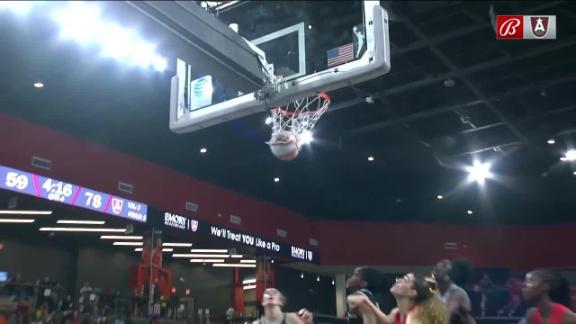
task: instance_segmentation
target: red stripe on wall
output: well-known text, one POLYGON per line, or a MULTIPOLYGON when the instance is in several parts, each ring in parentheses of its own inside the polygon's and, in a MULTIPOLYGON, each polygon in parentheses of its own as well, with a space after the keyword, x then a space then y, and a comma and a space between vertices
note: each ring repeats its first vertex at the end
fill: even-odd
POLYGON ((466 257, 478 267, 508 267, 516 269, 528 269, 538 267, 557 267, 576 266, 576 234, 576 224, 551 225, 547 226, 466 226, 423 223, 350 222, 318 222, 321 264, 334 265, 341 265, 343 261, 350 265, 377 265, 422 266, 430 265, 443 258, 466 257), (448 250, 443 247, 446 242, 458 243, 458 250, 448 250))
POLYGON ((117 151, 84 141, 62 132, 34 124, 0 112, 0 164, 48 176, 109 193, 126 196, 116 190, 119 179, 133 184, 136 191, 129 198, 169 211, 191 216, 228 227, 259 234, 265 237, 276 238, 276 228, 283 228, 289 233, 288 241, 303 247, 309 247, 309 238, 318 238, 321 263, 329 265, 429 265, 441 258, 463 256, 472 260, 476 266, 489 267, 509 267, 521 269, 545 266, 576 266, 576 224, 547 226, 463 226, 422 223, 346 222, 314 222, 296 212, 231 191, 117 151), (31 156, 38 156, 52 160, 52 171, 31 168, 31 156), (199 204, 199 212, 196 216, 185 210, 184 203, 191 200, 199 204), (228 222, 230 213, 242 217, 242 224, 237 226, 228 222), (458 243, 458 250, 446 250, 443 245, 448 242, 458 243))
POLYGON ((41 126, 7 114, 0 114, 0 137, 2 141, 0 148, 0 163, 9 166, 59 179, 97 190, 121 196, 127 196, 117 190, 117 184, 120 180, 134 185, 134 194, 127 198, 144 202, 160 209, 191 216, 228 227, 259 234, 265 237, 277 238, 276 229, 279 227, 287 230, 289 234, 288 240, 280 239, 304 247, 309 247, 310 229, 311 224, 307 218, 288 209, 228 190, 138 158, 91 143, 56 130, 41 126), (38 156, 52 160, 52 171, 31 168, 31 156, 38 156), (193 201, 199 204, 198 216, 185 209, 185 201, 193 201), (239 226, 229 222, 230 213, 242 217, 242 222, 239 226))

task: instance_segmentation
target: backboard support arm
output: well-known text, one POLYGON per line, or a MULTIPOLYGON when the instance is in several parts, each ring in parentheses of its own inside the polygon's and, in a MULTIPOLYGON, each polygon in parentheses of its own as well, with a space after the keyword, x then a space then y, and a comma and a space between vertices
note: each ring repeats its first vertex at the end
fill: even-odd
POLYGON ((240 91, 250 92, 260 88, 265 84, 266 79, 263 73, 258 54, 247 44, 245 40, 223 23, 199 6, 189 1, 127 1, 128 4, 174 34, 184 44, 183 49, 178 55, 183 59, 198 62, 196 70, 212 75, 223 82, 240 91))
POLYGON ((370 80, 386 74, 391 69, 387 11, 379 5, 379 1, 364 0, 363 5, 363 10, 366 33, 366 40, 367 48, 362 57, 354 61, 295 79, 287 81, 279 80, 269 80, 274 89, 270 95, 262 95, 263 89, 203 108, 183 113, 181 112, 186 110, 178 100, 179 96, 179 86, 182 81, 177 75, 171 79, 170 129, 176 133, 188 133, 228 121, 264 111, 293 101, 297 99, 313 95, 319 92, 327 92, 370 80))

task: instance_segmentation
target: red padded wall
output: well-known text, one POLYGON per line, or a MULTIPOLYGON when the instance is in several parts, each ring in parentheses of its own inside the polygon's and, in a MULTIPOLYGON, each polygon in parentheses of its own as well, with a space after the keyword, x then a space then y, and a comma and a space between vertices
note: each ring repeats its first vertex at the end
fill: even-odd
POLYGON ((345 264, 390 265, 420 266, 430 265, 442 258, 465 257, 469 259, 478 267, 509 267, 515 269, 527 269, 535 267, 553 267, 576 266, 576 224, 541 226, 466 226, 420 223, 352 222, 321 222, 317 225, 321 230, 318 237, 320 244, 320 256, 323 264, 341 265, 345 259, 345 264), (448 250, 443 246, 447 242, 458 244, 458 250, 448 250))
POLYGON ((311 223, 303 216, 290 210, 231 191, 134 157, 84 141, 62 132, 34 124, 9 115, 0 113, 0 137, 2 141, 0 148, 0 164, 44 175, 88 187, 96 190, 128 196, 117 191, 118 180, 134 184, 134 194, 127 197, 171 212, 194 216, 200 219, 247 232, 256 233, 266 237, 284 241, 277 237, 276 228, 282 228, 288 232, 287 241, 303 247, 308 247, 311 223), (31 167, 31 156, 39 156, 51 160, 53 164, 51 172, 31 167), (185 211, 185 201, 193 201, 199 205, 198 216, 185 211), (236 225, 229 222, 230 213, 242 217, 241 225, 236 225))
POLYGON ((478 266, 495 267, 509 267, 522 269, 537 266, 576 266, 576 225, 536 226, 464 226, 416 223, 332 222, 313 222, 293 211, 218 187, 146 161, 84 141, 59 131, 40 126, 0 112, 0 163, 9 166, 86 186, 101 191, 125 195, 117 191, 117 181, 124 181, 134 185, 135 193, 128 198, 141 201, 161 209, 192 216, 228 227, 308 247, 310 238, 318 238, 321 263, 332 265, 351 265, 362 264, 385 265, 428 265, 443 257, 466 256, 478 266), (53 161, 53 169, 48 172, 30 167, 33 154, 53 161), (184 209, 184 203, 188 200, 199 204, 199 214, 194 215, 184 209), (242 225, 234 225, 229 222, 230 213, 242 217, 242 225), (279 239, 276 233, 277 227, 289 231, 287 240, 279 239), (445 250, 444 242, 459 243, 459 250, 445 250))

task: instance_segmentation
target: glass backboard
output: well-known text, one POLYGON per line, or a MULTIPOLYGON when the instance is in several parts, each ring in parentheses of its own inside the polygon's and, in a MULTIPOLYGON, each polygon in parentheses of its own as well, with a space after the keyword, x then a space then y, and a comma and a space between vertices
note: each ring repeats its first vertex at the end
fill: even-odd
POLYGON ((387 13, 377 1, 243 1, 227 5, 223 8, 207 6, 214 18, 228 25, 247 41, 260 56, 267 86, 252 93, 245 94, 213 77, 195 73, 193 62, 179 61, 177 74, 172 82, 171 119, 170 127, 174 132, 185 133, 251 114, 258 113, 319 92, 327 92, 371 79, 387 73, 390 68, 387 13))

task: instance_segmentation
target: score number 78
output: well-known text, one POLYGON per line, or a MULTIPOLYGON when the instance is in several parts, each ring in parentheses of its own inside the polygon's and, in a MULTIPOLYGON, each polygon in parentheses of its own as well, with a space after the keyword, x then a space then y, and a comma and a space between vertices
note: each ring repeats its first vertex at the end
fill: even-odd
POLYGON ((102 195, 91 192, 85 192, 84 194, 87 199, 86 201, 86 205, 98 209, 102 207, 102 195))

